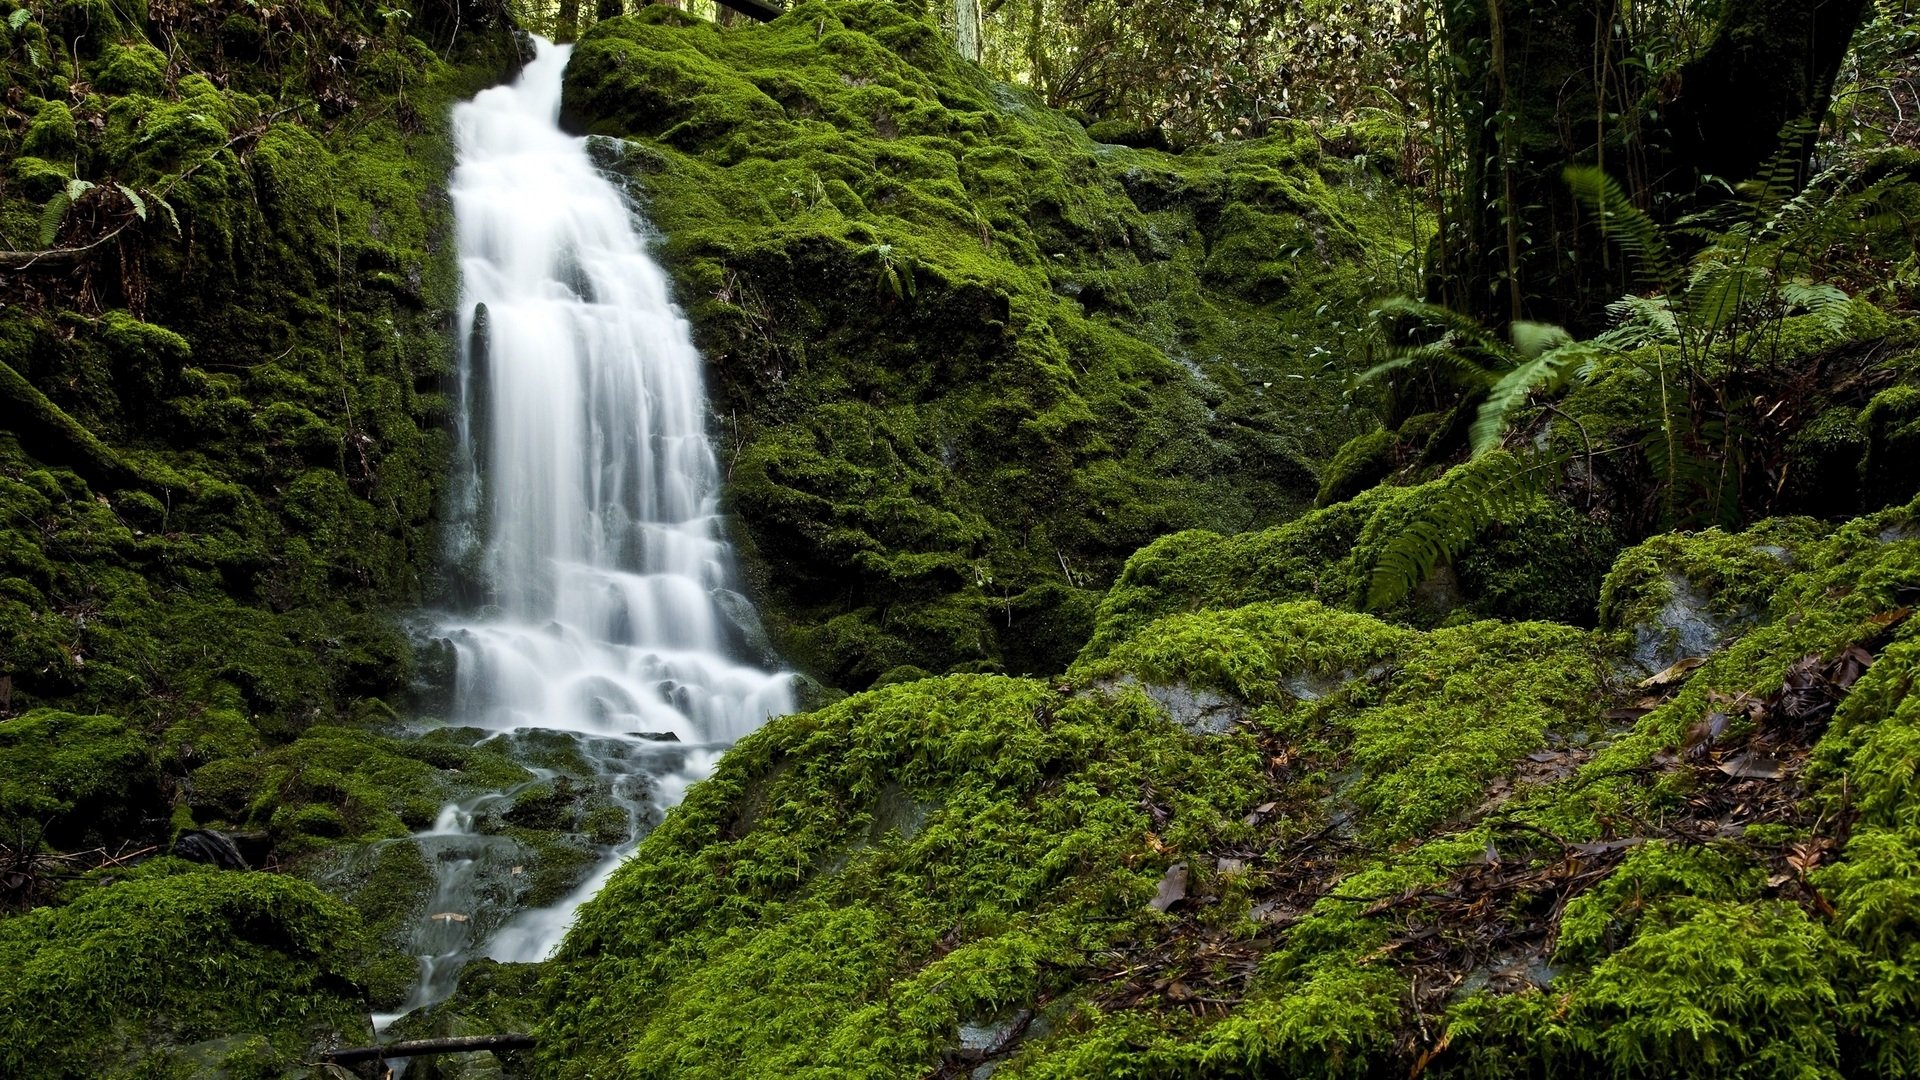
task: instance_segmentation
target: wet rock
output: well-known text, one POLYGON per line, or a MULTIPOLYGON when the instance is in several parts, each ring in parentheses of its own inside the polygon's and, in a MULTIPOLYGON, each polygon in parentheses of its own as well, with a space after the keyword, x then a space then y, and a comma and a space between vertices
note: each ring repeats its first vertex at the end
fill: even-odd
POLYGON ((181 834, 172 846, 171 853, 181 858, 230 870, 250 870, 252 866, 234 835, 212 830, 191 830, 181 834))
POLYGON ((1239 704, 1232 699, 1211 690, 1192 688, 1182 683, 1169 686, 1145 686, 1146 692, 1179 724, 1195 734, 1219 734, 1233 729, 1242 714, 1239 704))
POLYGON ((1631 655, 1634 662, 1650 673, 1664 670, 1683 658, 1708 655, 1724 644, 1730 624, 1714 612, 1711 599, 1695 588, 1687 577, 1671 571, 1666 578, 1670 591, 1668 599, 1650 621, 1634 626, 1631 655))

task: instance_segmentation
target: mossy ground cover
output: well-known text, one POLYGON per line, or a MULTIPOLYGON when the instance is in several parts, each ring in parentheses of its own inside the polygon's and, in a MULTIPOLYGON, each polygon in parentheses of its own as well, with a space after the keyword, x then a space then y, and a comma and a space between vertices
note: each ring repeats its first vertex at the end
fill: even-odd
POLYGON ((1411 249, 1390 184, 1323 151, 1318 136, 1298 125, 1261 140, 1169 153, 1096 143, 1076 124, 962 63, 922 14, 877 1, 803 4, 769 25, 720 28, 660 7, 596 25, 578 45, 567 78, 563 116, 582 130, 626 139, 606 157, 631 175, 711 369, 732 501, 750 573, 791 659, 832 684, 857 689, 898 666, 1042 673, 1063 670, 1090 626, 1093 608, 1125 557, 1155 536, 1194 526, 1231 532, 1284 519, 1313 500, 1321 464, 1359 425, 1342 411, 1345 375, 1361 362, 1365 302, 1395 288, 1396 254, 1411 249))
POLYGON ((1546 622, 1479 621, 1424 630, 1303 600, 1209 603, 1143 622, 1051 682, 970 676, 891 685, 770 726, 737 749, 588 908, 548 979, 545 1063, 557 1076, 962 1075, 987 1061, 1005 1076, 1362 1076, 1417 1068, 1436 1075, 1904 1076, 1920 1069, 1908 1027, 1915 927, 1910 918, 1912 601, 1920 598, 1920 506, 1826 528, 1772 522, 1747 533, 1665 537, 1623 555, 1608 580, 1609 623, 1593 630, 1546 622), (1749 620, 1698 665, 1637 687, 1627 603, 1672 571, 1714 607, 1749 620))

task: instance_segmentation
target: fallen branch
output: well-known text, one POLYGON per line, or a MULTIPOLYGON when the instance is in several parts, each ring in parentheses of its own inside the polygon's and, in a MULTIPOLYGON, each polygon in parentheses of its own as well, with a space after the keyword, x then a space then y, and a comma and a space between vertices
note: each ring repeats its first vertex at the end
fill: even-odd
POLYGON ((382 1046, 343 1048, 321 1055, 321 1062, 341 1064, 406 1057, 493 1050, 529 1049, 536 1045, 535 1037, 525 1034, 488 1035, 402 1041, 382 1046))

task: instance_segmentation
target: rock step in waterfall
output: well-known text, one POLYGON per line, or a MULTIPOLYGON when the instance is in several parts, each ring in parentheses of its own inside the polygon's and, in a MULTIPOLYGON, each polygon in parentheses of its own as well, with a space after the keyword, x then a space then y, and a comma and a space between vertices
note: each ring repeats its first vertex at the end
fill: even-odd
POLYGON ((540 783, 563 775, 558 759, 580 766, 626 820, 583 881, 557 903, 516 913, 497 926, 469 915, 486 895, 508 894, 519 845, 476 827, 520 792, 492 792, 444 809, 434 827, 414 838, 436 872, 436 895, 414 939, 422 971, 407 1011, 445 998, 466 958, 483 953, 501 961, 542 960, 650 825, 737 739, 792 706, 792 676, 764 668, 739 645, 742 609, 716 507, 721 475, 708 437, 701 360, 625 198, 592 164, 585 142, 558 127, 562 76, 571 48, 538 39, 535 57, 512 84, 488 89, 454 110, 457 163, 451 186, 463 279, 462 402, 453 558, 478 569, 480 605, 436 627, 456 655, 453 724, 507 739, 540 783))

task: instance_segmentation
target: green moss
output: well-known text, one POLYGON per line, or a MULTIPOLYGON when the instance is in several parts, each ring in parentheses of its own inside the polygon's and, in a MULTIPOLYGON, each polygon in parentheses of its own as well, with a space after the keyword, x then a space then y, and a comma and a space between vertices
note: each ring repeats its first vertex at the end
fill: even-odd
POLYGON ((1338 612, 1313 603, 1263 604, 1169 618, 1149 626, 1105 659, 1074 669, 1079 679, 1110 680, 1126 674, 1150 684, 1190 685, 1221 690, 1250 706, 1273 705, 1256 720, 1292 749, 1353 770, 1333 786, 1367 835, 1389 841, 1421 836, 1478 804, 1491 783, 1544 743, 1550 729, 1563 735, 1596 727, 1591 704, 1600 685, 1601 667, 1579 631, 1543 624, 1480 623, 1419 634, 1395 628, 1368 616, 1338 612))
POLYGON ((92 70, 95 89, 112 94, 137 94, 156 95, 162 92, 165 85, 167 58, 158 48, 144 42, 109 46, 92 70))
POLYGON ((71 110, 60 101, 43 101, 33 115, 20 142, 20 152, 29 157, 71 161, 78 145, 78 130, 71 110))
POLYGON ((1324 471, 1316 505, 1323 507, 1347 500, 1385 479, 1393 469, 1396 440, 1393 432, 1381 429, 1355 437, 1343 445, 1324 471))
POLYGON ((20 717, 0 722, 0 832, 9 847, 31 851, 43 843, 59 849, 105 845, 121 837, 152 835, 156 819, 164 820, 159 773, 145 741, 121 719, 109 716, 80 716, 48 710, 34 710, 20 717))
POLYGON ((1820 534, 1817 524, 1803 519, 1782 519, 1765 523, 1746 533, 1732 534, 1717 529, 1696 533, 1664 533, 1622 553, 1606 576, 1600 592, 1599 615, 1603 628, 1632 632, 1640 663, 1656 670, 1684 656, 1699 656, 1721 645, 1731 631, 1760 617, 1776 589, 1794 570, 1799 549, 1820 534))
POLYGON ((1205 753, 1141 699, 1065 699, 1039 683, 986 676, 955 676, 874 690, 811 715, 779 720, 741 743, 642 846, 643 854, 590 903, 556 963, 548 1002, 584 1002, 580 987, 619 985, 583 1009, 562 1006, 545 1025, 541 1054, 558 1074, 835 1075, 926 1067, 955 1023, 1031 997, 1138 921, 1167 860, 1144 847, 1154 822, 1139 804, 1140 784, 1151 783, 1179 808, 1160 834, 1177 847, 1226 824, 1216 808, 1248 798, 1253 760, 1241 750, 1205 753), (717 1057, 702 1047, 731 1046, 717 1057))
POLYGON ((1859 506, 1860 470, 1869 442, 1860 422, 1859 411, 1846 406, 1825 410, 1791 439, 1787 488, 1794 507, 1813 516, 1836 517, 1855 511, 1859 506))
POLYGON ((1860 424, 1866 435, 1866 453, 1861 465, 1863 494, 1868 507, 1875 507, 1904 502, 1920 490, 1920 483, 1915 480, 1912 465, 1915 453, 1920 453, 1920 386, 1902 384, 1880 391, 1861 413, 1860 424))
POLYGON ((359 1042, 369 1034, 357 973, 362 940, 359 921, 349 909, 305 883, 277 875, 202 871, 131 881, 92 890, 65 907, 40 910, 0 921, 0 1070, 20 1078, 172 1076, 202 1040, 245 1033, 262 1038, 267 1069, 248 1075, 269 1075, 307 1060, 315 1039, 329 1032, 348 1032, 359 1042))
MULTIPOLYGON (((811 715, 783 718, 742 743, 591 904, 547 983, 549 1066, 561 1075, 900 1074, 932 1070, 968 1026, 1036 1010, 1036 1022, 995 1066, 1005 1076, 1379 1075, 1406 1070, 1439 1041, 1431 1066, 1449 1075, 1906 1076, 1916 1059, 1910 1024, 1916 915, 1915 627, 1898 612, 1920 577, 1919 506, 1826 529, 1789 519, 1747 533, 1668 537, 1633 554, 1713 582, 1750 620, 1670 698, 1625 731, 1604 717, 1622 638, 1550 624, 1484 622, 1423 631, 1305 601, 1217 607, 1193 592, 1195 610, 1143 623, 1077 664, 1059 684, 950 678, 886 686, 811 715), (1718 770, 1677 765, 1671 754, 1714 702, 1768 696, 1803 655, 1833 656, 1856 641, 1884 650, 1835 716, 1802 777, 1810 802, 1783 820, 1717 836, 1716 818, 1684 826, 1691 797, 1717 798, 1718 770), (1190 868, 1185 896, 1166 917, 1142 910, 1160 871, 1176 858, 1190 868), (1829 852, 1805 893, 1785 860, 1810 849, 1829 852), (1219 995, 1226 1005, 1196 1016, 1174 985, 1219 995), (1843 850, 1816 841, 1847 813, 1857 814, 1843 850)), ((1191 532, 1135 563, 1140 589, 1195 579, 1230 540, 1191 532)))

